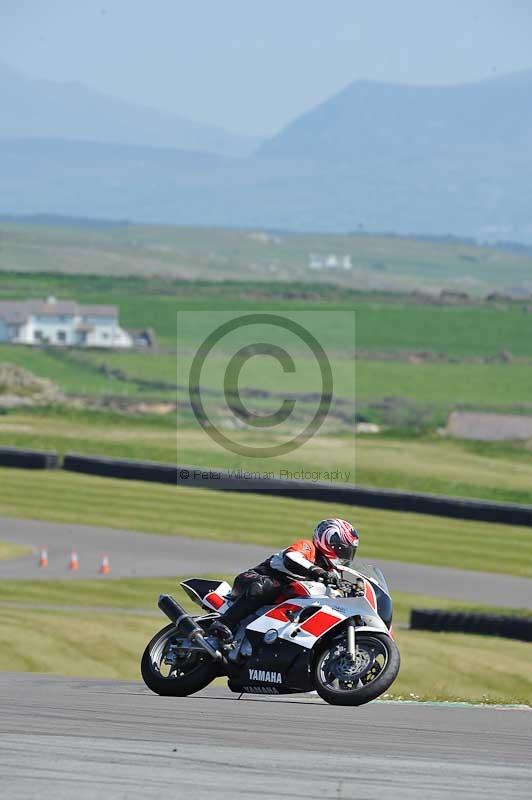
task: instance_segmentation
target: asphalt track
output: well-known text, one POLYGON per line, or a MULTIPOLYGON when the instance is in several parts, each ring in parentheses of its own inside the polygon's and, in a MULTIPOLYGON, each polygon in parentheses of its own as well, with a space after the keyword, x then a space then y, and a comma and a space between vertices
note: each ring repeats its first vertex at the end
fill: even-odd
POLYGON ((208 689, 192 698, 161 698, 150 693, 143 684, 5 673, 0 674, 0 794, 2 798, 61 800, 176 798, 195 800, 205 798, 305 798, 311 800, 359 798, 444 800, 456 796, 487 800, 529 798, 532 779, 532 710, 521 710, 378 702, 356 709, 333 708, 315 697, 261 698, 247 695, 241 700, 223 688, 208 689))
MULTIPOLYGON (((40 521, 0 518, 0 540, 39 547, 47 546, 50 565, 45 569, 38 569, 36 555, 7 561, 0 561, 0 579, 27 579, 34 580, 96 578, 103 553, 110 555, 111 577, 172 576, 177 575, 192 576, 196 574, 235 574, 265 558, 272 550, 266 547, 214 541, 208 542, 187 538, 40 521), (67 567, 69 555, 72 548, 76 549, 80 565, 79 572, 70 572, 67 567)), ((445 597, 512 608, 532 608, 532 581, 525 578, 379 560, 378 564, 383 569, 392 590, 445 597)))

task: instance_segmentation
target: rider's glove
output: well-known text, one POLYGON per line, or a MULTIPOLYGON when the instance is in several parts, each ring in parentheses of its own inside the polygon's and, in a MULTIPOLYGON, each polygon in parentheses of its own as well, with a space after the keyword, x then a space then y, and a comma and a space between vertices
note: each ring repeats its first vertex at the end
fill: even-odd
POLYGON ((309 571, 309 576, 312 580, 326 582, 328 574, 326 570, 318 566, 313 566, 309 571))
POLYGON ((340 579, 338 573, 334 570, 329 570, 326 575, 325 582, 328 586, 338 587, 340 579))

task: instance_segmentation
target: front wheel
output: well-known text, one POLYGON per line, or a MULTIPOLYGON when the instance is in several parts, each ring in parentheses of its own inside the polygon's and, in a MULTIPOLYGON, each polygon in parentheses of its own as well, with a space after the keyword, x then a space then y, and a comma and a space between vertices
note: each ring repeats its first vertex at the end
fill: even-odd
POLYGON ((400 668, 400 656, 396 643, 387 635, 382 633, 357 631, 356 638, 356 654, 354 662, 350 659, 347 649, 346 634, 333 639, 317 658, 314 669, 315 688, 320 696, 329 703, 336 705, 357 706, 370 702, 385 692, 391 685, 397 676, 400 668))
POLYGON ((174 624, 170 624, 157 633, 146 647, 141 660, 141 674, 146 685, 154 692, 160 695, 171 696, 186 696, 201 690, 211 683, 217 674, 217 667, 207 654, 187 649, 183 638, 178 632, 174 624))

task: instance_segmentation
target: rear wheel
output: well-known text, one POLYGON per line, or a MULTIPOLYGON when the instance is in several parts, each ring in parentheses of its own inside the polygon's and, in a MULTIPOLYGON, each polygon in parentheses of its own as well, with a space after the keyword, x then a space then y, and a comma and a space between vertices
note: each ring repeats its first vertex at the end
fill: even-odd
POLYGON ((141 674, 146 685, 154 692, 160 695, 171 696, 186 696, 201 690, 211 683, 217 674, 216 666, 206 653, 188 649, 185 645, 184 637, 179 634, 175 626, 170 624, 156 634, 147 646, 141 659, 141 674))
POLYGON ((319 695, 330 704, 355 706, 367 703, 384 693, 396 679, 400 666, 400 658, 399 651, 394 641, 383 633, 358 631, 356 635, 356 653, 355 660, 351 661, 347 648, 346 634, 332 640, 318 657, 314 669, 315 687, 319 695))

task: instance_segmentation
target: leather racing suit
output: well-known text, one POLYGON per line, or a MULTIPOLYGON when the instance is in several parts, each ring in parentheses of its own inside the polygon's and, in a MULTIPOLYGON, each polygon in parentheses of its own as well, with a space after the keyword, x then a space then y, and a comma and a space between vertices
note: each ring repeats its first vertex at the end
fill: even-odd
POLYGON ((287 597, 293 596, 290 585, 294 580, 301 579, 314 580, 326 576, 329 565, 310 540, 301 539, 296 541, 287 548, 274 554, 258 565, 238 575, 233 584, 232 595, 237 598, 231 607, 220 617, 219 622, 224 624, 234 632, 243 619, 257 610, 262 606, 274 603, 280 596, 287 597))

